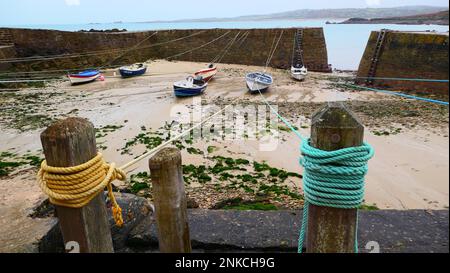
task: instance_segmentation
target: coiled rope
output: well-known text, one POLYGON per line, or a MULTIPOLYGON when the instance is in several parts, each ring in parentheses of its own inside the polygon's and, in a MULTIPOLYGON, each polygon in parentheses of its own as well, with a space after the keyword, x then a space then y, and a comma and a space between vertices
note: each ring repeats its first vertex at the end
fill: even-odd
MULTIPOLYGON (((365 142, 362 146, 346 148, 334 151, 325 151, 315 148, 310 145, 310 139, 306 138, 288 121, 277 112, 264 97, 259 89, 258 91, 260 96, 263 101, 280 119, 293 132, 299 137, 302 143, 300 149, 301 153, 300 164, 304 167, 303 180, 303 186, 305 202, 304 204, 302 224, 299 232, 298 247, 298 253, 302 253, 308 224, 309 204, 319 206, 346 209, 358 209, 362 203, 364 198, 365 178, 368 171, 368 162, 374 155, 374 148, 365 142)), ((356 227, 355 234, 355 241, 354 252, 358 253, 358 236, 356 227)), ((358 226, 358 216, 356 226, 358 226)), ((271 62, 268 60, 267 65, 271 62)))
MULTIPOLYGON (((374 155, 374 150, 369 144, 365 143, 361 146, 342 149, 334 151, 324 151, 310 146, 310 140, 302 141, 301 151, 302 157, 299 163, 304 167, 303 180, 303 185, 305 201, 302 224, 299 236, 298 247, 298 252, 302 253, 306 231, 307 232, 309 204, 320 206, 344 209, 357 209, 362 203, 364 198, 365 176, 368 171, 367 163, 374 155)), ((354 251, 358 253, 358 241, 356 232, 354 251)))
MULTIPOLYGON (((284 124, 300 138, 302 144, 300 148, 301 153, 300 164, 304 167, 303 180, 303 188, 305 201, 304 205, 302 225, 299 233, 298 246, 298 253, 302 253, 306 233, 308 224, 308 218, 309 204, 320 206, 347 209, 355 209, 359 208, 363 201, 365 184, 365 176, 368 171, 368 162, 374 155, 374 148, 365 142, 362 146, 346 148, 334 151, 325 151, 315 148, 310 145, 310 139, 306 138, 288 121, 279 114, 269 103, 259 90, 260 96, 266 105, 270 108, 273 113, 277 115, 284 124)), ((358 250, 357 229, 356 228, 355 241, 355 254, 358 250)))
POLYGON ((107 164, 104 160, 102 154, 98 153, 96 157, 87 162, 77 166, 64 168, 62 167, 54 167, 48 166, 45 160, 42 162, 41 167, 37 175, 39 184, 44 193, 48 195, 51 203, 60 206, 72 208, 80 208, 86 206, 89 202, 106 188, 108 189, 108 196, 111 202, 112 206, 113 217, 117 226, 121 227, 124 222, 122 216, 122 211, 114 196, 111 184, 115 179, 123 181, 127 178, 125 172, 120 169, 115 167, 115 164, 107 164))

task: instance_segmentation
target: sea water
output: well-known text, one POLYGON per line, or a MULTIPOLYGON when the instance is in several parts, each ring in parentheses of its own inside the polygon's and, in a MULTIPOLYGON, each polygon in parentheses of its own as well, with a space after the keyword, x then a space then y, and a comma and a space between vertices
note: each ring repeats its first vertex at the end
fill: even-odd
POLYGON ((385 29, 411 31, 426 31, 449 32, 449 26, 429 25, 406 25, 384 24, 326 24, 327 21, 334 22, 338 22, 346 19, 323 19, 319 20, 278 20, 256 21, 231 21, 209 22, 162 22, 140 23, 118 23, 96 24, 62 25, 33 25, 9 26, 14 27, 38 29, 49 29, 67 31, 74 31, 95 29, 98 30, 104 30, 116 28, 131 31, 178 29, 187 29, 240 28, 244 29, 261 28, 279 28, 302 27, 323 27, 327 45, 329 62, 334 68, 346 70, 357 70, 371 32, 385 28, 385 29))

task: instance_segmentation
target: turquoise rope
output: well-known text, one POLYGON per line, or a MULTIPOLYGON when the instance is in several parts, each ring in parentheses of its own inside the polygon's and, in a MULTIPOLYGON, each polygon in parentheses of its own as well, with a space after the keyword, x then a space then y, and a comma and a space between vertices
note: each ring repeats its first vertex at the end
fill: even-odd
MULTIPOLYGON (((303 181, 305 198, 305 202, 302 225, 299 237, 298 252, 302 253, 308 222, 308 212, 310 204, 327 207, 346 209, 357 209, 362 204, 364 196, 365 176, 368 171, 367 163, 374 155, 374 150, 369 144, 365 143, 361 146, 342 149, 334 151, 324 151, 310 146, 310 140, 302 143, 301 149, 302 157, 299 162, 304 168, 303 181)), ((358 248, 357 233, 355 234, 355 252, 358 253, 358 248)))
POLYGON ((449 104, 449 102, 442 101, 438 100, 431 99, 415 96, 393 91, 378 89, 367 87, 362 86, 358 85, 348 84, 343 84, 350 87, 351 87, 363 89, 371 91, 383 93, 393 95, 399 96, 407 98, 412 99, 429 102, 439 104, 448 106, 449 104))
MULTIPOLYGON (((364 178, 368 171, 367 163, 374 155, 374 150, 369 144, 365 143, 359 147, 353 147, 332 151, 324 151, 310 146, 310 139, 305 138, 296 130, 292 124, 280 115, 268 102, 260 92, 259 92, 262 99, 269 108, 300 138, 302 143, 301 148, 302 157, 299 162, 304 168, 303 180, 305 201, 303 212, 303 219, 301 228, 299 233, 298 248, 298 253, 302 253, 308 222, 308 214, 309 204, 320 206, 348 209, 359 208, 363 201, 365 183, 364 178)), ((358 253, 357 227, 355 233, 355 253, 358 253)), ((356 226, 358 226, 358 216, 356 226)))
POLYGON ((448 83, 449 81, 450 80, 434 79, 428 79, 410 78, 399 78, 381 77, 356 77, 356 79, 360 79, 377 80, 383 80, 402 81, 408 81, 427 82, 431 82, 448 83))

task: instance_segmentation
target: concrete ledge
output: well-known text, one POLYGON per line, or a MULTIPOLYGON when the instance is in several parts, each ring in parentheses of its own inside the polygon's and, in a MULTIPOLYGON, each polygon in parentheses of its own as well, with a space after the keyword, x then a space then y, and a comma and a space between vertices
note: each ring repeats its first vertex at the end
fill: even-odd
MULTIPOLYGON (((195 252, 297 252, 298 232, 300 228, 302 211, 260 211, 210 210, 194 209, 189 211, 190 230, 192 245, 195 252)), ((381 253, 449 253, 449 210, 432 211, 416 210, 401 211, 387 210, 379 211, 361 211, 359 222, 359 239, 360 253, 369 252, 364 248, 368 242, 374 241, 379 244, 381 253)), ((117 198, 126 216, 126 224, 124 228, 118 229, 115 225, 110 214, 111 231, 116 252, 158 252, 158 232, 150 204, 144 199, 128 194, 118 194, 117 198)), ((40 252, 62 252, 64 248, 59 226, 56 220, 54 225, 45 237, 40 240, 39 247, 40 252)))

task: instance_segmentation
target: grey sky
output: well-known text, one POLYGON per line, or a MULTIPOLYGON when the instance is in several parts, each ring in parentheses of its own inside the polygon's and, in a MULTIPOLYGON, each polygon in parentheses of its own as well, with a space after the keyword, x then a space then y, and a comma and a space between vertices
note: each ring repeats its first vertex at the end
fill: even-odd
POLYGON ((230 17, 253 14, 263 14, 301 9, 343 8, 384 7, 390 7, 412 5, 448 6, 448 0, 334 0, 219 0, 200 1, 190 0, 60 0, 15 0, 11 1, 0 0, 0 25, 43 24, 70 24, 96 22, 129 21, 127 22, 161 20, 170 20, 187 18, 230 17))

